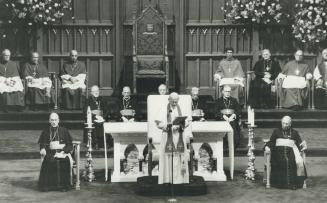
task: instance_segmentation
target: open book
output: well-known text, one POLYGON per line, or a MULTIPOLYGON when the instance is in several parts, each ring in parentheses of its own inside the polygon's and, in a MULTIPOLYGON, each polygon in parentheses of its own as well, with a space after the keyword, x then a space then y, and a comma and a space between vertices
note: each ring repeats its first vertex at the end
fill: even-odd
POLYGON ((176 117, 172 123, 174 125, 183 125, 184 124, 187 117, 188 116, 180 116, 176 117))

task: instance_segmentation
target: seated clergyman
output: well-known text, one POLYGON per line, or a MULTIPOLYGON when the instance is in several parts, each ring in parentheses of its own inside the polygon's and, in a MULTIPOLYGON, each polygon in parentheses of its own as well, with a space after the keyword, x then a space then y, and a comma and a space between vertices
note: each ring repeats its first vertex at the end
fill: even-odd
POLYGON ((255 79, 251 81, 250 85, 249 94, 249 103, 251 107, 258 108, 273 108, 273 97, 272 92, 274 92, 276 88, 274 81, 278 75, 281 71, 281 69, 278 61, 271 58, 271 54, 269 49, 263 49, 262 52, 262 59, 261 59, 255 63, 254 67, 255 79))
POLYGON ((2 110, 6 112, 10 109, 11 110, 19 110, 17 111, 23 110, 24 104, 25 106, 24 95, 24 88, 19 73, 19 68, 20 70, 18 63, 14 62, 10 60, 11 54, 11 52, 7 49, 6 49, 2 51, 2 57, 0 63, 0 108, 4 108, 2 110))
MULTIPOLYGON (((100 91, 98 86, 97 85, 93 85, 90 90, 90 95, 86 102, 84 109, 84 115, 88 116, 87 115, 87 110, 89 106, 92 114, 92 121, 94 124, 94 129, 92 132, 92 146, 96 148, 96 149, 101 148, 104 146, 103 131, 103 124, 108 118, 107 110, 106 106, 106 102, 102 96, 100 96, 100 91)), ((88 137, 88 130, 85 129, 83 139, 84 143, 87 143, 88 137)))
POLYGON ((305 180, 307 176, 306 171, 303 160, 300 154, 300 151, 306 150, 307 146, 306 142, 301 140, 299 133, 291 127, 292 119, 288 116, 284 116, 282 119, 282 128, 275 129, 269 141, 265 147, 265 151, 271 151, 271 183, 273 187, 287 188, 294 189, 302 187, 305 180))
MULTIPOLYGON (((231 87, 226 85, 223 89, 223 96, 217 100, 216 107, 216 119, 221 121, 225 121, 229 122, 234 131, 234 144, 236 148, 239 144, 240 140, 240 134, 241 132, 239 122, 241 114, 241 108, 239 104, 236 99, 230 96, 231 94, 231 87)), ((224 139, 224 144, 225 142, 227 146, 227 140, 226 136, 224 139)))
POLYGON ((35 110, 38 108, 42 108, 42 107, 46 109, 49 107, 51 96, 50 91, 52 86, 52 82, 49 77, 48 75, 48 71, 46 69, 43 65, 39 63, 39 54, 36 52, 32 52, 30 62, 26 63, 24 69, 24 76, 27 82, 26 99, 26 103, 31 106, 30 107, 31 110, 35 110))
POLYGON ((282 71, 277 78, 283 79, 282 88, 281 103, 282 107, 286 108, 290 108, 294 110, 298 110, 304 107, 306 101, 308 96, 308 92, 309 82, 308 82, 312 77, 309 66, 303 60, 303 51, 298 49, 295 53, 295 59, 287 63, 284 67, 282 71))
POLYGON ((164 84, 160 84, 158 88, 158 91, 159 95, 167 95, 169 91, 168 90, 166 85, 164 84))
POLYGON ((59 126, 59 117, 57 113, 51 113, 49 118, 50 126, 43 131, 40 136, 38 142, 40 145, 40 153, 43 158, 43 160, 40 173, 38 186, 41 191, 58 190, 65 191, 70 189, 72 184, 71 173, 72 160, 71 153, 73 149, 72 138, 69 132, 66 128, 59 126))
POLYGON ((62 81, 62 87, 61 96, 63 107, 66 109, 82 109, 84 106, 86 90, 86 86, 85 82, 86 78, 86 70, 85 66, 82 62, 78 61, 78 53, 75 49, 70 52, 70 61, 64 64, 64 65, 60 73, 60 77, 62 81))
POLYGON ((195 121, 204 121, 204 102, 199 96, 199 88, 197 87, 192 87, 191 91, 192 105, 192 120, 195 121))
POLYGON ((226 58, 221 60, 216 71, 214 75, 214 80, 219 82, 220 88, 224 86, 225 85, 229 85, 231 88, 231 96, 235 98, 241 104, 243 104, 244 100, 244 93, 243 89, 244 85, 244 77, 245 77, 242 66, 239 60, 233 57, 233 52, 234 52, 233 48, 226 48, 225 51, 226 54, 226 58))
POLYGON ((120 100, 119 105, 120 115, 121 121, 126 122, 133 122, 135 119, 136 111, 136 107, 135 98, 132 97, 130 87, 126 86, 123 88, 121 102, 120 100))

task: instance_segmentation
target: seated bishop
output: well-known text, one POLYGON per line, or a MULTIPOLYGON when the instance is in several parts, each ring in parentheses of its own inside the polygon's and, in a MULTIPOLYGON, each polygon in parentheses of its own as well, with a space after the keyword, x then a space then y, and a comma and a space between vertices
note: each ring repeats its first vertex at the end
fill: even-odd
POLYGON ((287 63, 282 71, 278 77, 283 80, 282 85, 281 106, 285 108, 289 108, 294 110, 298 110, 302 109, 307 101, 309 84, 308 80, 312 79, 312 75, 310 72, 309 66, 303 60, 303 51, 298 49, 295 53, 295 59, 287 63))
POLYGON ((158 91, 159 95, 167 95, 169 92, 167 86, 164 84, 160 84, 158 88, 158 91))
POLYGON ((189 183, 189 173, 188 166, 189 156, 188 152, 186 148, 186 138, 187 136, 184 130, 190 125, 191 121, 191 117, 190 112, 182 111, 182 104, 179 103, 179 95, 174 92, 169 95, 169 101, 167 105, 162 107, 156 114, 155 122, 157 127, 162 130, 162 134, 159 149, 159 177, 158 184, 170 183, 177 184, 189 183), (174 123, 175 117, 186 116, 186 119, 178 123, 174 123), (173 160, 173 166, 172 163, 172 158, 173 160))
POLYGON ((31 58, 30 62, 26 63, 24 69, 24 76, 26 80, 27 84, 26 95, 26 104, 30 105, 30 110, 35 110, 39 108, 48 109, 51 102, 51 92, 52 82, 49 77, 46 69, 43 65, 39 64, 39 55, 36 51, 31 54, 31 58))
POLYGON ((281 71, 281 69, 278 61, 271 59, 271 53, 267 48, 262 51, 262 59, 256 62, 254 67, 255 79, 251 81, 250 85, 249 96, 249 104, 254 108, 273 108, 273 94, 271 93, 275 91, 275 80, 278 75, 281 71))
POLYGON ((191 91, 192 105, 192 120, 195 121, 204 121, 205 119, 205 112, 204 114, 205 102, 201 97, 200 99, 199 92, 199 88, 197 87, 192 87, 191 91))
POLYGON ((15 110, 22 111, 25 105, 24 96, 24 89, 22 81, 19 74, 19 65, 16 63, 10 60, 11 54, 11 52, 7 49, 6 49, 2 51, 2 58, 0 62, 0 108, 2 108, 2 110, 6 112, 10 109, 11 110, 15 110))
MULTIPOLYGON (((232 88, 227 85, 223 87, 223 96, 217 100, 216 109, 216 119, 220 121, 226 121, 230 124, 234 131, 234 144, 235 148, 239 145, 241 136, 241 132, 239 123, 241 114, 241 108, 239 104, 236 99, 230 96, 231 94, 231 89, 232 88)), ((224 145, 227 146, 227 138, 225 135, 224 140, 224 145)))
POLYGON ((314 78, 316 83, 315 96, 316 96, 315 99, 316 103, 315 104, 316 108, 321 109, 327 109, 327 49, 324 49, 322 52, 322 61, 318 64, 314 70, 314 78))
MULTIPOLYGON (((87 115, 87 111, 89 107, 91 111, 91 113, 92 121, 94 125, 94 129, 92 132, 92 146, 96 149, 105 147, 104 146, 104 137, 103 124, 104 122, 109 119, 108 112, 107 114, 106 102, 102 96, 100 96, 100 91, 98 86, 95 85, 91 87, 90 95, 88 99, 86 101, 84 109, 84 115, 88 116, 87 115)), ((84 143, 87 143, 88 139, 88 131, 86 128, 84 131, 84 135, 83 139, 84 143)))
POLYGON ((137 107, 136 102, 134 97, 132 97, 130 87, 126 86, 123 88, 122 95, 122 96, 119 102, 119 108, 118 119, 119 121, 128 122, 134 122, 136 118, 137 114, 136 116, 137 107))
POLYGON ((270 179, 272 186, 280 188, 284 188, 295 189, 302 187, 307 176, 305 167, 304 162, 300 154, 300 152, 307 149, 307 145, 305 141, 302 141, 298 131, 297 131, 291 127, 291 118, 288 116, 284 116, 281 123, 282 127, 274 130, 271 137, 269 141, 265 147, 265 150, 271 152, 271 174, 270 179))
POLYGON ((59 117, 57 113, 51 113, 49 118, 50 126, 43 131, 40 136, 38 142, 40 145, 40 153, 43 159, 39 179, 38 186, 41 191, 57 190, 66 191, 71 189, 72 183, 72 168, 73 160, 71 154, 73 149, 72 138, 69 132, 66 128, 59 126, 59 117))
POLYGON ((85 85, 86 77, 86 70, 85 65, 81 62, 77 60, 78 58, 78 54, 76 50, 72 50, 70 53, 70 61, 64 64, 60 74, 60 77, 62 81, 62 87, 61 96, 62 104, 65 109, 81 109, 84 107, 86 90, 86 83, 85 85))
POLYGON ((234 52, 233 48, 226 48, 225 50, 226 56, 226 58, 220 61, 218 68, 215 74, 214 75, 214 80, 218 82, 221 89, 224 85, 228 85, 232 88, 231 91, 231 96, 237 99, 238 102, 243 105, 244 103, 244 77, 245 77, 240 61, 234 58, 233 56, 233 52, 234 52))

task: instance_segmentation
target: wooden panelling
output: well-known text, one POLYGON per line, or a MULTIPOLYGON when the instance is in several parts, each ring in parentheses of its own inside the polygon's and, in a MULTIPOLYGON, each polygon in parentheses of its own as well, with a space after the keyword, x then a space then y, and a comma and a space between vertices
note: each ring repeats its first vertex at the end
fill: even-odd
MULTIPOLYGON (((110 94, 114 91, 120 92, 121 87, 127 85, 132 86, 133 70, 132 56, 133 52, 133 22, 147 6, 153 6, 163 15, 168 26, 167 46, 170 64, 170 71, 169 82, 170 88, 182 92, 193 86, 199 86, 202 94, 214 94, 215 85, 213 79, 213 75, 221 59, 225 57, 224 50, 227 46, 235 49, 235 57, 239 59, 245 72, 252 69, 260 54, 260 50, 267 48, 271 50, 273 57, 280 61, 281 66, 293 58, 293 52, 298 48, 305 48, 305 60, 313 68, 317 62, 316 53, 312 53, 306 50, 306 47, 300 46, 293 40, 290 28, 286 26, 260 27, 255 27, 225 23, 222 9, 226 0, 73 0, 73 12, 66 12, 62 25, 56 25, 34 31, 23 29, 6 28, 0 23, 0 49, 8 48, 12 51, 14 60, 24 61, 25 57, 32 49, 40 52, 44 62, 49 71, 59 72, 63 64, 68 58, 68 54, 71 49, 77 49, 80 55, 80 60, 84 62, 89 72, 89 85, 98 84, 104 94, 110 94)), ((8 16, 5 11, 0 12, 0 21, 5 20, 8 16)))

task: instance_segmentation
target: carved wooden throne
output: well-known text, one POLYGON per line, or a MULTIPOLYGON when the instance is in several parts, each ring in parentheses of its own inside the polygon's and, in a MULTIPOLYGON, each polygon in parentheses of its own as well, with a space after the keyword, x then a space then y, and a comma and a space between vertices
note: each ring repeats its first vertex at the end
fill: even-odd
POLYGON ((139 17, 135 21, 133 27, 133 72, 134 70, 133 79, 134 93, 138 92, 137 91, 137 80, 149 78, 156 79, 164 81, 168 88, 169 70, 169 63, 167 53, 167 27, 164 19, 160 13, 156 9, 150 6, 143 10, 139 17))

